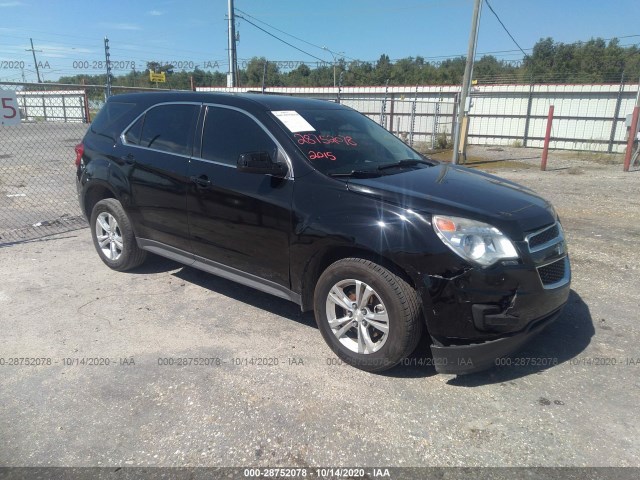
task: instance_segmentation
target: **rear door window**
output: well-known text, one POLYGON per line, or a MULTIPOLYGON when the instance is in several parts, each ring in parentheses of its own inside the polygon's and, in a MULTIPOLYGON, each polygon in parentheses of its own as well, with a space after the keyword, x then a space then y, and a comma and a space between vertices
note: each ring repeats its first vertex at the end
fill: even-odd
MULTIPOLYGON (((185 155, 191 155, 193 134, 199 109, 199 105, 185 104, 171 104, 154 107, 145 114, 140 137, 139 146, 159 150, 170 153, 185 155)), ((132 131, 133 139, 135 135, 132 131)))

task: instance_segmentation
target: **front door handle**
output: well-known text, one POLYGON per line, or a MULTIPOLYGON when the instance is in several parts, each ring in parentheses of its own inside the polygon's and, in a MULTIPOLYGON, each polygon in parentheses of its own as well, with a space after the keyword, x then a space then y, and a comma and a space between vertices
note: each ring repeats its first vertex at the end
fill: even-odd
POLYGON ((190 179, 193 183, 195 183, 198 188, 210 188, 211 184, 211 182, 206 175, 201 175, 197 177, 195 176, 191 176, 190 179))

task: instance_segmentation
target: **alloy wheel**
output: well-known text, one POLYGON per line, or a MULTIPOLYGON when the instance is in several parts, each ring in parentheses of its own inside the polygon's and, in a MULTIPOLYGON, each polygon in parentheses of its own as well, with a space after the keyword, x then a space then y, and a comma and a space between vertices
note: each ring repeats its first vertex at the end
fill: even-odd
POLYGON ((326 300, 326 307, 327 319, 331 330, 343 346, 356 353, 363 354, 374 353, 381 349, 387 340, 389 332, 389 319, 386 307, 377 293, 371 286, 359 280, 353 279, 345 279, 335 284, 330 290, 326 300))
POLYGON ((122 233, 115 217, 110 212, 102 212, 97 216, 95 226, 97 239, 99 247, 105 257, 113 261, 117 260, 123 254, 123 244, 122 233))

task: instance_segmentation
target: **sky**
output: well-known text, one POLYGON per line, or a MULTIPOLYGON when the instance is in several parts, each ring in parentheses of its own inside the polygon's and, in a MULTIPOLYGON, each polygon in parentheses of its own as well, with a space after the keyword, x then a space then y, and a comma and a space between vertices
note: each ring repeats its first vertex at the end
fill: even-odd
MULTIPOLYGON (((29 41, 32 37, 43 79, 54 81, 63 75, 104 73, 104 37, 108 38, 115 75, 127 73, 133 65, 139 71, 144 70, 148 61, 173 64, 188 71, 197 65, 200 69, 227 71, 227 0, 127 0, 94 1, 90 0, 0 0, 0 81, 35 80, 36 75, 29 41)), ((261 56, 273 61, 333 62, 335 58, 355 59, 374 62, 384 53, 392 59, 421 56, 431 61, 466 55, 474 0, 329 0, 315 1, 293 0, 235 0, 238 31, 237 55, 241 68, 251 57, 261 56), (258 29, 256 25, 296 47, 291 47, 258 29)), ((618 37, 622 45, 640 44, 640 0, 489 0, 491 5, 520 46, 527 52, 540 38, 551 37, 557 42, 571 43, 597 37, 608 39, 618 37)), ((489 53, 506 60, 521 60, 523 55, 498 22, 485 3, 482 12, 478 42, 478 56, 489 53)))

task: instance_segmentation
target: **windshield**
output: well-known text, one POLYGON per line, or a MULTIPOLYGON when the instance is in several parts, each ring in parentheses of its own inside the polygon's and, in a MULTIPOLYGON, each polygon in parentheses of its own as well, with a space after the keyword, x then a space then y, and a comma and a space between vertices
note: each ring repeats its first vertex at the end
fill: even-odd
POLYGON ((398 172, 402 168, 412 167, 429 162, 426 158, 413 150, 392 134, 365 116, 355 111, 344 109, 307 109, 292 111, 273 111, 273 115, 284 125, 286 130, 299 148, 316 169, 328 175, 349 174, 353 172, 360 173, 390 174, 398 172), (394 168, 388 168, 394 164, 399 164, 394 168))

